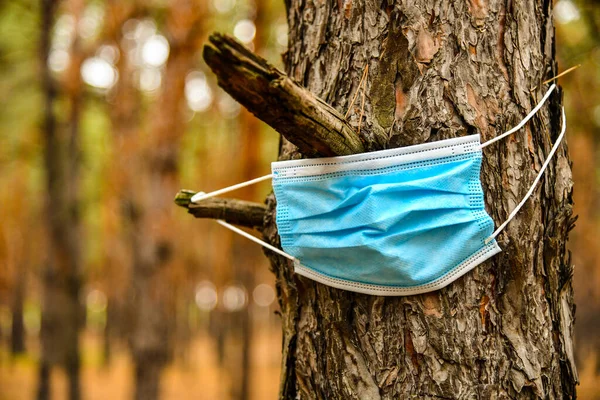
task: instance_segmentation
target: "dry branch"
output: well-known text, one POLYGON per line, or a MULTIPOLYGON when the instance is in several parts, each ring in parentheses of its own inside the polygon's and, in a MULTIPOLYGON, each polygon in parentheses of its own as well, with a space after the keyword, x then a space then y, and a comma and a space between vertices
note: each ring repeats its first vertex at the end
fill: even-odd
POLYGON ((260 228, 263 224, 263 219, 266 209, 264 205, 258 203, 234 199, 224 198, 213 198, 204 200, 197 204, 191 204, 190 199, 197 192, 186 190, 181 190, 177 195, 175 199, 175 203, 180 206, 188 209, 188 212, 197 218, 220 219, 233 224, 251 228, 260 228))
POLYGON ((345 155, 364 152, 364 146, 359 136, 348 124, 342 115, 329 105, 296 83, 281 71, 274 67, 229 36, 218 34, 214 34, 209 37, 210 45, 204 46, 203 55, 206 62, 218 78, 218 84, 228 93, 257 117, 268 124, 298 147, 303 154, 309 157, 345 155))

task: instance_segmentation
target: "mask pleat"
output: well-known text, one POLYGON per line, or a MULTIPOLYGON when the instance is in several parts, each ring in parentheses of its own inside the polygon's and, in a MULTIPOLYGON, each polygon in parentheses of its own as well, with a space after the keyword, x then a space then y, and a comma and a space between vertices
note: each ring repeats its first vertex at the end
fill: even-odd
POLYGON ((479 178, 482 153, 473 153, 465 156, 445 158, 417 168, 398 167, 364 171, 348 170, 338 173, 319 176, 275 180, 274 187, 278 202, 277 219, 283 248, 306 266, 328 276, 351 281, 380 285, 410 286, 434 280, 466 260, 484 246, 483 241, 493 230, 493 223, 483 208, 482 193, 479 178))

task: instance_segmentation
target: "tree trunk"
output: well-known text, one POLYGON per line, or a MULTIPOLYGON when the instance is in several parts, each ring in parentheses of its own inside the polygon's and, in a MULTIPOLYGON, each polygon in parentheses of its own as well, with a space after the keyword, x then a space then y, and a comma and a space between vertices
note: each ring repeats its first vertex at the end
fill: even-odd
MULTIPOLYGON (((82 85, 79 70, 82 58, 78 48, 78 39, 74 39, 71 50, 71 64, 67 73, 65 91, 70 109, 68 124, 64 126, 58 124, 54 112, 57 95, 56 84, 51 76, 47 63, 50 47, 50 36, 56 5, 55 1, 47 0, 42 2, 40 38, 40 63, 44 96, 44 158, 46 170, 47 195, 46 214, 48 218, 49 250, 43 277, 43 304, 41 331, 42 357, 40 362, 38 398, 43 399, 49 397, 49 384, 50 368, 55 365, 62 365, 65 369, 68 377, 69 398, 73 400, 80 398, 79 374, 80 370, 79 349, 79 334, 83 319, 83 310, 79 301, 79 294, 81 283, 81 243, 78 193, 79 157, 78 141, 81 94, 82 85)), ((78 18, 81 14, 83 3, 74 1, 72 13, 78 18)))
POLYGON ((198 49, 204 11, 204 5, 184 0, 178 0, 170 4, 166 21, 166 31, 170 46, 170 53, 166 64, 161 91, 150 113, 149 134, 140 159, 137 180, 141 181, 136 187, 135 201, 139 212, 135 235, 137 253, 134 257, 131 284, 133 327, 129 339, 136 370, 136 389, 135 398, 141 400, 153 400, 159 397, 159 383, 162 370, 173 355, 173 337, 177 290, 169 279, 174 260, 173 255, 177 240, 172 227, 172 197, 178 186, 178 159, 182 138, 186 127, 183 114, 185 97, 184 92, 187 75, 195 65, 195 54, 198 49))
POLYGON ((39 363, 38 370, 38 378, 37 399, 41 400, 50 399, 50 368, 48 363, 42 358, 39 363))
MULTIPOLYGON (((178 174, 178 153, 185 126, 182 110, 186 75, 194 65, 194 55, 197 50, 204 5, 182 0, 170 2, 165 9, 164 32, 169 41, 170 51, 165 68, 160 92, 156 100, 149 108, 147 125, 143 124, 143 102, 134 85, 133 69, 127 57, 121 57, 118 62, 119 80, 114 91, 116 107, 111 107, 111 122, 119 144, 120 154, 114 165, 114 177, 123 214, 123 233, 131 254, 124 322, 135 368, 135 399, 151 400, 159 398, 161 372, 173 355, 173 334, 177 292, 169 278, 175 242, 169 206, 177 184, 178 174), (145 128, 149 134, 141 135, 145 128)), ((148 13, 143 4, 130 4, 124 7, 117 1, 109 1, 109 38, 115 43, 122 43, 121 26, 127 19, 148 13)), ((124 48, 120 48, 120 53, 125 54, 124 48)))
MULTIPOLYGON (((280 399, 508 398, 574 398, 577 378, 573 357, 572 329, 574 314, 570 257, 564 248, 571 225, 572 181, 566 146, 561 146, 534 195, 498 240, 503 251, 442 290, 416 296, 378 297, 334 289, 293 274, 293 266, 283 258, 272 256, 272 269, 276 273, 283 328, 283 356, 280 399)), ((289 50, 285 57, 287 74, 343 114, 347 108, 365 67, 369 65, 361 136, 367 151, 429 142, 480 132, 483 142, 514 126, 535 105, 547 88, 540 83, 556 74, 551 2, 528 0, 512 2, 480 1, 393 2, 288 0, 289 50)), ((528 126, 511 137, 485 149, 481 175, 488 212, 499 225, 527 191, 560 129, 560 96, 554 96, 528 126)), ((263 232, 270 242, 278 243, 275 221, 275 198, 271 194, 263 232)), ((283 137, 279 159, 298 157, 298 149, 283 137)), ((360 110, 356 105, 350 117, 350 124, 358 130, 360 110)))
POLYGON ((25 338, 26 334, 25 330, 23 314, 27 269, 23 267, 16 273, 14 290, 11 307, 12 318, 11 329, 11 355, 17 355, 25 352, 25 338))
MULTIPOLYGON (((251 309, 252 293, 255 283, 256 266, 260 264, 260 252, 253 243, 242 237, 236 236, 233 240, 233 246, 236 274, 241 280, 248 293, 248 302, 241 312, 238 321, 240 334, 242 343, 241 348, 240 380, 239 385, 234 385, 234 400, 246 400, 250 399, 252 373, 251 362, 251 348, 253 341, 253 335, 251 309)), ((240 168, 240 181, 247 181, 259 176, 261 148, 260 134, 261 122, 247 110, 242 110, 240 117, 240 140, 238 164, 240 168)), ((253 42, 255 51, 259 53, 263 51, 266 38, 263 29, 267 26, 266 15, 266 5, 264 0, 255 0, 254 20, 256 31, 253 42)), ((253 185, 241 189, 238 193, 245 199, 253 201, 257 199, 257 187, 253 185)))
MULTIPOLYGON (((159 394, 161 374, 162 373, 163 363, 157 362, 158 358, 150 359, 147 365, 141 365, 136 362, 135 369, 135 400, 157 399, 159 394)), ((139 358, 135 360, 139 362, 139 358)))
MULTIPOLYGON (((48 197, 51 198, 52 181, 51 176, 55 175, 53 164, 51 157, 55 141, 56 120, 53 111, 56 95, 56 90, 53 83, 47 63, 50 51, 51 31, 54 19, 56 4, 55 0, 47 0, 42 2, 41 13, 40 46, 40 63, 42 71, 42 81, 44 96, 44 102, 43 106, 44 112, 44 122, 43 120, 44 137, 46 148, 44 153, 46 165, 47 183, 48 189, 48 197)), ((42 338, 42 355, 40 358, 38 369, 38 376, 37 399, 42 400, 50 399, 50 357, 46 353, 42 338)), ((46 312, 48 305, 44 303, 44 307, 42 311, 40 334, 40 338, 44 337, 49 329, 47 312, 46 312)), ((50 265, 46 265, 44 269, 44 276, 42 276, 42 281, 44 286, 43 293, 44 301, 49 291, 48 279, 46 277, 52 270, 50 265)))
POLYGON ((109 368, 111 364, 113 355, 113 336, 115 335, 113 331, 115 322, 115 310, 114 312, 115 305, 112 298, 108 297, 106 309, 106 319, 104 328, 102 334, 102 363, 104 368, 109 368))

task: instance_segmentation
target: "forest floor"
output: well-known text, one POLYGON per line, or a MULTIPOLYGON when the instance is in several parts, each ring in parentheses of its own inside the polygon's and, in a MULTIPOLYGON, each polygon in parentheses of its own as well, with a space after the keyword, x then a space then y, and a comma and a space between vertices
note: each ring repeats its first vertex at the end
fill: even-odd
MULTIPOLYGON (((233 378, 230 372, 232 366, 239 365, 239 358, 231 354, 239 350, 239 344, 228 343, 229 352, 224 363, 220 367, 213 339, 206 335, 199 335, 185 352, 185 360, 179 359, 167 368, 163 377, 161 399, 166 400, 176 399, 180 400, 193 399, 198 400, 231 399, 232 382, 238 382, 240 378, 233 378)), ((115 347, 113 357, 109 366, 103 365, 101 353, 102 343, 99 337, 88 333, 84 335, 83 346, 83 372, 82 379, 83 399, 88 400, 128 400, 132 398, 133 385, 131 361, 125 348, 121 346, 115 347)), ((258 332, 254 337, 251 358, 250 398, 254 400, 277 399, 279 381, 281 336, 278 328, 258 332)), ((27 400, 34 399, 37 382, 37 363, 34 357, 28 355, 9 360, 5 349, 0 348, 0 400, 27 400)), ((596 360, 595 354, 591 354, 580 366, 579 373, 581 384, 578 388, 578 400, 600 400, 600 374, 595 370, 596 360)), ((56 368, 52 375, 53 399, 66 399, 66 380, 63 372, 56 368)), ((32 343, 30 347, 33 353, 37 353, 32 343)))
POLYGON ((577 390, 577 396, 579 400, 600 400, 600 371, 598 371, 596 367, 598 362, 596 353, 590 353, 586 359, 582 363, 582 365, 578 366, 579 372, 580 385, 577 390))
MULTIPOLYGON (((175 399, 179 400, 194 399, 200 400, 231 399, 232 381, 240 381, 227 371, 239 361, 235 356, 227 358, 222 366, 218 365, 217 354, 213 340, 206 335, 201 335, 192 341, 190 348, 185 351, 186 359, 173 362, 166 370, 163 376, 161 399, 166 400, 175 399)), ((123 346, 116 347, 111 362, 108 366, 103 365, 101 353, 102 343, 99 337, 88 333, 84 335, 82 383, 83 400, 128 400, 132 398, 133 385, 132 378, 132 364, 127 352, 123 346)), ((253 339, 250 384, 251 399, 277 399, 279 381, 281 336, 278 329, 274 329, 270 332, 258 332, 253 339)), ((5 349, 0 349, 0 400, 30 400, 35 398, 37 382, 37 360, 31 356, 21 356, 13 360, 8 360, 5 349)), ((64 373, 59 369, 55 369, 51 376, 52 398, 58 400, 67 398, 66 394, 67 384, 64 373)), ((239 347, 233 344, 229 347, 239 347)))

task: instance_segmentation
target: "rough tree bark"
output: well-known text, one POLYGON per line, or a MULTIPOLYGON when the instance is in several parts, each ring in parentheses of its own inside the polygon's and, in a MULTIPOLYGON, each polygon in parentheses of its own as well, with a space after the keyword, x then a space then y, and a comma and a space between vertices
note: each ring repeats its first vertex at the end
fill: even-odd
MULTIPOLYGON (((568 158, 563 145, 532 200, 498 240, 504 251, 445 289, 427 295, 386 299, 338 291, 302 279, 290 280, 289 265, 274 258, 274 268, 281 286, 286 364, 282 396, 305 398, 391 398, 417 396, 504 398, 574 398, 576 375, 571 342, 573 313, 570 260, 564 248, 570 226, 572 184, 568 158)), ((288 74, 339 110, 344 110, 364 66, 370 65, 363 137, 368 150, 414 144, 478 132, 485 141, 517 123, 531 109, 545 89, 539 84, 556 73, 551 2, 526 0, 512 2, 490 1, 453 2, 449 1, 399 3, 382 7, 368 1, 317 4, 292 1, 287 4, 291 45, 285 61, 288 74), (388 135, 376 135, 371 127, 381 127, 388 135)), ((488 212, 500 224, 527 190, 559 130, 559 100, 557 95, 524 131, 485 151, 482 175, 488 212)), ((275 241, 274 218, 267 218, 266 236, 275 241)), ((295 156, 294 146, 282 145, 281 158, 295 156)))
MULTIPOLYGON (((283 356, 280 398, 319 399, 474 398, 574 398, 577 375, 574 362, 572 335, 574 312, 570 257, 564 246, 572 223, 572 180, 566 145, 561 146, 533 197, 498 239, 502 252, 442 290, 417 296, 387 298, 358 294, 331 288, 294 275, 291 263, 270 253, 282 313, 283 335, 283 356)), ((289 49, 284 58, 288 75, 307 88, 310 93, 292 88, 294 83, 227 39, 216 35, 203 54, 225 90, 283 135, 279 159, 357 152, 355 134, 360 110, 355 110, 348 123, 331 117, 345 113, 365 67, 369 65, 364 116, 359 143, 368 151, 438 140, 480 132, 483 142, 512 127, 538 102, 547 87, 541 83, 556 73, 551 2, 537 0, 456 2, 441 0, 433 2, 305 1, 288 0, 289 49), (317 105, 310 92, 334 108, 317 105), (306 130, 315 115, 317 131, 306 130), (259 103, 263 97, 267 110, 259 103)), ((560 129, 560 95, 556 95, 520 133, 485 149, 482 176, 487 210, 499 225, 527 191, 560 129)), ((272 194, 268 199, 262 234, 272 243, 278 244, 275 216, 275 199, 272 194)))

